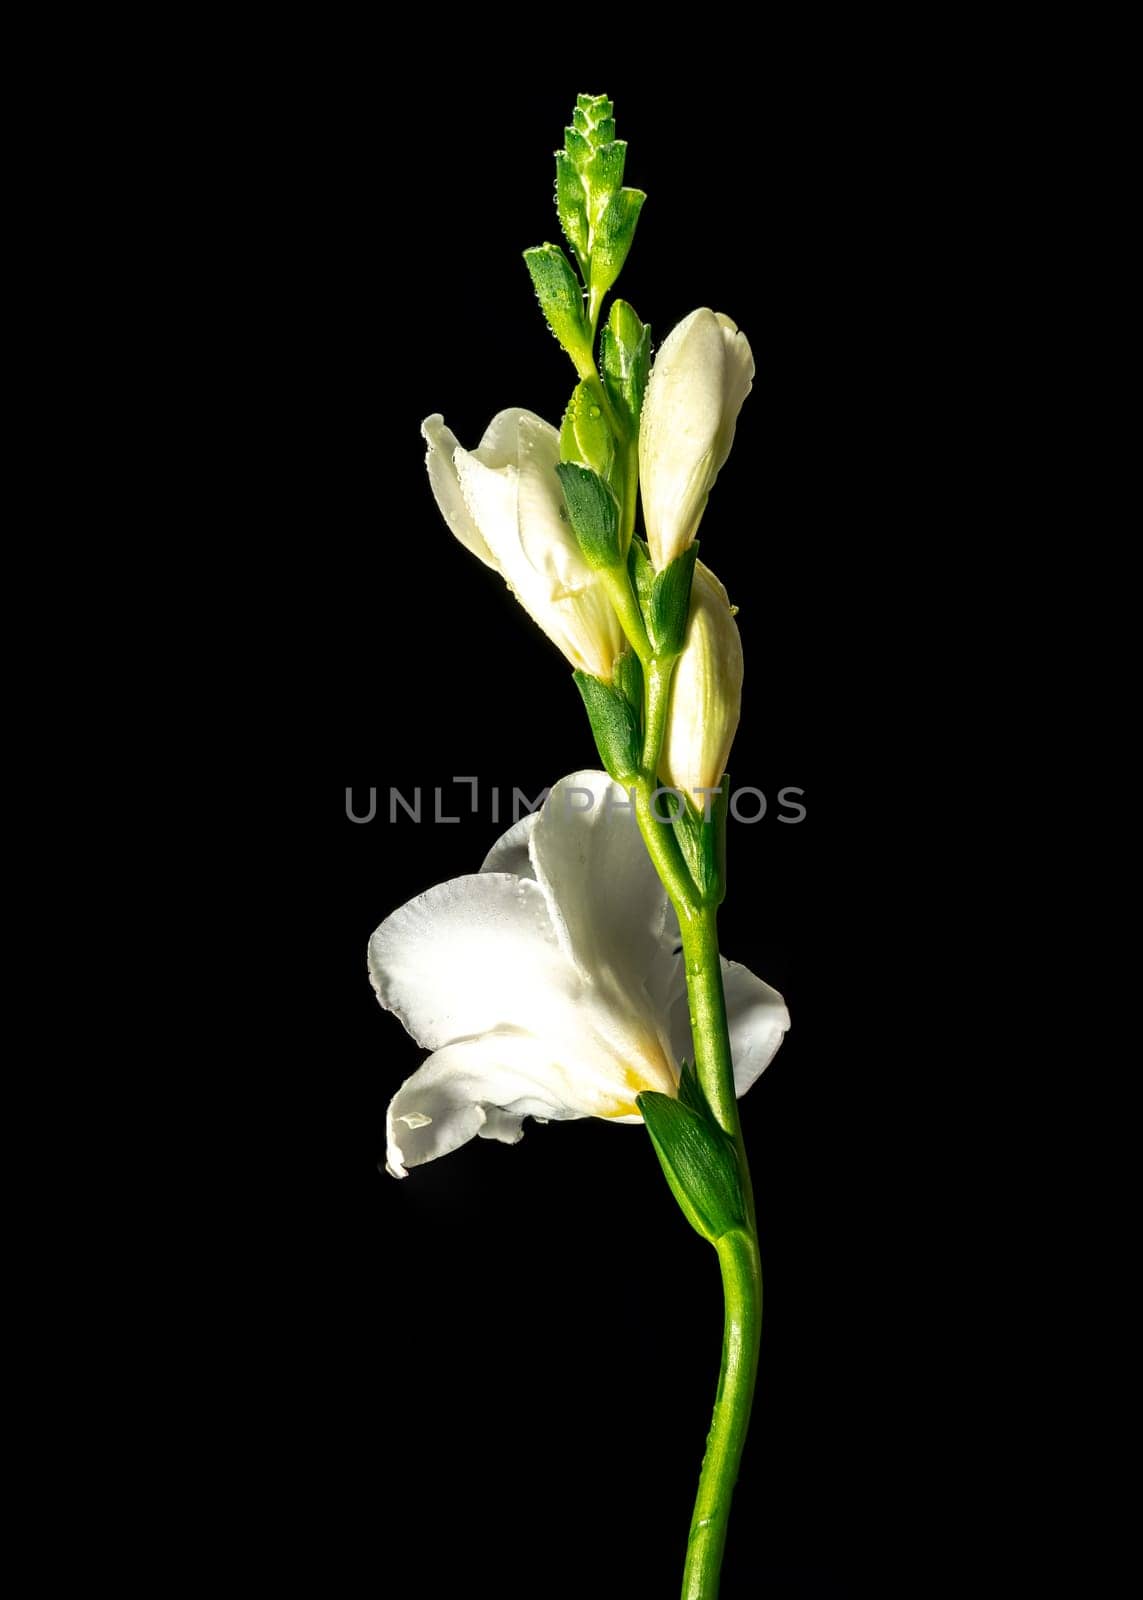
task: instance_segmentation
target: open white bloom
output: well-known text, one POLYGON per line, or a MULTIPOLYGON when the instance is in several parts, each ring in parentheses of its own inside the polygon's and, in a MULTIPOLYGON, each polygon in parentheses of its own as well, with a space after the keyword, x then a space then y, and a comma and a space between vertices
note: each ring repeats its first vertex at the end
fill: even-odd
MULTIPOLYGON (((387 1112, 387 1162, 393 1176, 447 1153, 476 1136, 517 1143, 525 1115, 552 1120, 594 1116, 625 1122, 641 1121, 634 1098, 645 1089, 676 1093, 680 1062, 693 1056, 677 922, 643 844, 623 790, 600 771, 580 771, 558 782, 539 813, 523 818, 494 845, 480 872, 427 890, 387 918, 369 941, 369 970, 378 998, 432 1054, 398 1090, 387 1112)), ((738 1095, 743 1093, 771 1060, 790 1021, 781 996, 742 966, 722 960, 738 1095)))
POLYGON ((682 791, 699 811, 707 803, 701 789, 714 789, 721 781, 739 721, 744 670, 742 643, 726 590, 717 577, 701 561, 696 563, 692 587, 691 607, 683 647, 672 678, 670 704, 660 769, 666 783, 682 791))
POLYGON ((491 421, 475 451, 464 450, 438 413, 426 419, 421 428, 428 445, 426 463, 433 492, 445 521, 459 541, 502 576, 528 613, 574 666, 609 681, 623 642, 618 620, 597 573, 586 565, 565 511, 561 486, 555 469, 561 457, 557 429, 526 410, 503 410, 491 421))
POLYGON ((658 351, 648 383, 641 419, 639 446, 641 490, 648 543, 654 567, 659 571, 685 550, 694 539, 710 491, 733 443, 737 415, 752 386, 754 363, 748 340, 728 317, 700 307, 676 326, 658 351))

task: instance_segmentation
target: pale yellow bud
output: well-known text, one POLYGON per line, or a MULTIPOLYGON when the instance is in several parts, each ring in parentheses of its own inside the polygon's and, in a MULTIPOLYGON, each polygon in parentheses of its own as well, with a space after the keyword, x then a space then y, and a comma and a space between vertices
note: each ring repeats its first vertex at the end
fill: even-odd
POLYGON ((754 362, 748 341, 729 318, 701 307, 674 328, 656 355, 643 406, 639 438, 640 482, 648 544, 656 572, 681 554, 694 539, 710 490, 733 445, 737 415, 752 385, 754 362))
POLYGON ((665 783, 681 791, 698 811, 706 809, 702 790, 716 788, 722 779, 739 720, 744 669, 741 639, 724 586, 700 561, 695 567, 690 613, 683 648, 675 669, 660 769, 665 783))

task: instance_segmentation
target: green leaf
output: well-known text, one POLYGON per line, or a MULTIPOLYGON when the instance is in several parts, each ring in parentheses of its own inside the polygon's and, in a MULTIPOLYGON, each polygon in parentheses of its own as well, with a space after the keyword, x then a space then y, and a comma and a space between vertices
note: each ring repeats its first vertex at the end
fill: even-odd
POLYGON ((682 649, 689 615, 691 589, 695 562, 698 554, 698 544, 696 540, 689 548, 671 562, 654 579, 647 622, 652 641, 659 654, 676 657, 682 649))
POLYGON ((745 1225, 746 1215, 734 1142, 707 1115, 680 1099, 647 1090, 636 1099, 671 1190, 691 1225, 712 1244, 725 1234, 745 1225))
POLYGON ((590 467, 610 482, 615 458, 615 441, 609 424, 603 414, 599 399, 589 382, 583 381, 574 390, 561 426, 560 442, 562 459, 590 467))
POLYGON ((599 754, 609 775, 624 786, 629 786, 638 770, 641 744, 635 712, 622 693, 582 670, 576 670, 573 676, 584 702, 599 754))
POLYGON ((615 496, 605 481, 591 469, 572 462, 562 462, 555 468, 560 478, 570 519, 582 552, 589 566, 597 570, 614 566, 622 559, 619 544, 619 508, 615 496))
POLYGON ((613 675, 613 685, 624 697, 636 713, 637 718, 641 718, 643 705, 643 677, 642 666, 636 653, 630 647, 618 658, 613 675))
POLYGON ((591 342, 584 318, 582 290, 573 268, 561 249, 552 243, 524 251, 524 256, 542 311, 554 335, 573 360, 584 359, 591 361, 591 342))
POLYGON ((576 255, 582 272, 586 272, 589 235, 587 209, 587 195, 583 181, 569 156, 563 151, 556 153, 556 203, 559 220, 565 236, 576 255))
POLYGON ((710 1121, 709 1107, 694 1068, 684 1059, 681 1065, 680 1073, 679 1098, 682 1103, 710 1121))
POLYGON ((641 321, 628 302, 618 299, 613 302, 600 340, 601 368, 604 384, 613 403, 629 423, 633 435, 637 432, 651 361, 651 329, 641 321))
POLYGON ((612 286, 618 277, 631 246, 639 216, 646 196, 642 190, 622 188, 608 198, 593 233, 590 279, 591 298, 596 305, 612 286))

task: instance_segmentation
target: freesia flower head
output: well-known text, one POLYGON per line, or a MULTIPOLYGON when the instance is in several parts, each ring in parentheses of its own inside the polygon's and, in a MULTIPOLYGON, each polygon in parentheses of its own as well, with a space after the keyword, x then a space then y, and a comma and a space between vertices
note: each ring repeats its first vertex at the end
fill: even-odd
MULTIPOLYGON (((579 771, 557 783, 539 813, 523 818, 494 845, 479 872, 432 888, 387 917, 369 941, 369 970, 378 998, 432 1054, 395 1094, 387 1117, 387 1162, 393 1176, 447 1153, 476 1136, 516 1143, 526 1116, 551 1120, 595 1116, 622 1123, 642 1120, 634 1100, 644 1089, 675 1094, 682 1060, 693 1058, 677 921, 646 851, 621 788, 599 771, 579 771)), ((743 966, 722 960, 737 1092, 743 1094, 773 1057, 790 1022, 782 997, 743 966)))

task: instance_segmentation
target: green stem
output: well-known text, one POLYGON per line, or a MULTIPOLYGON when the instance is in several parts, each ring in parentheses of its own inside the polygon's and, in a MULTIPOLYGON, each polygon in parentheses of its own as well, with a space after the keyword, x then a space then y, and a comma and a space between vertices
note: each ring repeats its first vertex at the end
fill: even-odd
POLYGON ((609 597, 614 606, 624 633, 638 656, 645 672, 651 662, 652 650, 640 610, 632 588, 626 565, 622 562, 613 567, 603 569, 601 575, 609 597))
POLYGON ((643 665, 645 689, 644 742, 641 769, 633 778, 637 820, 652 862, 675 907, 681 931, 697 1077, 714 1119, 735 1142, 747 1223, 717 1240, 725 1303, 724 1333, 718 1386, 687 1547, 681 1600, 717 1600, 731 1502, 749 1422, 758 1363, 762 1313, 762 1284, 752 1187, 739 1121, 717 931, 717 904, 702 899, 688 870, 673 827, 656 814, 653 800, 668 710, 674 659, 657 656, 651 646, 625 564, 605 571, 604 579, 625 633, 643 665))
MULTIPOLYGON (((640 774, 633 783, 637 821, 649 854, 658 874, 678 912, 681 920, 685 916, 694 914, 690 908, 695 889, 672 826, 657 814, 653 798, 655 783, 640 774)), ((669 797, 660 797, 660 805, 665 800, 669 801, 669 797)))
POLYGON ((722 1129, 739 1143, 741 1157, 741 1137, 719 951, 716 906, 705 905, 689 918, 680 920, 697 1074, 710 1108, 722 1129))
POLYGON ((757 1242, 752 1233, 737 1230, 723 1236, 717 1243, 725 1300, 725 1316, 721 1366, 712 1421, 688 1541, 681 1600, 717 1600, 732 1494, 749 1422, 757 1367, 762 1310, 762 1284, 757 1242))
POLYGON ((682 1593, 683 1600, 716 1600, 732 1496, 748 1428, 757 1368, 762 1314, 762 1282, 751 1181, 739 1120, 718 943, 716 907, 707 904, 690 917, 680 917, 697 1076, 716 1121, 735 1140, 748 1226, 725 1235, 717 1242, 725 1300, 725 1317, 721 1367, 712 1421, 689 1535, 682 1593))
POLYGON ((645 718, 643 775, 653 783, 657 772, 670 701, 670 684, 676 658, 655 655, 645 664, 645 718))

